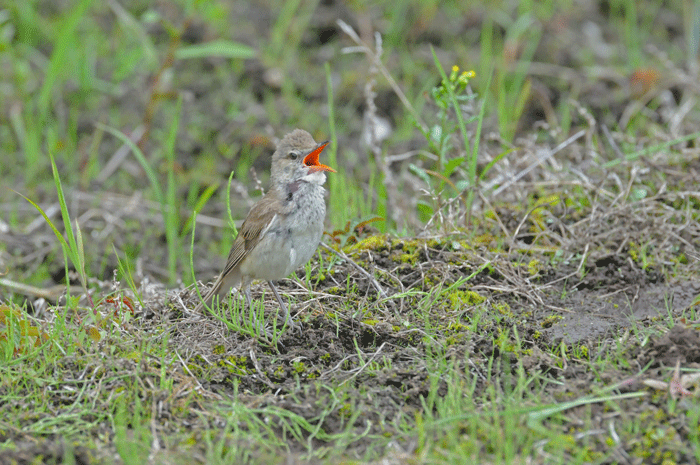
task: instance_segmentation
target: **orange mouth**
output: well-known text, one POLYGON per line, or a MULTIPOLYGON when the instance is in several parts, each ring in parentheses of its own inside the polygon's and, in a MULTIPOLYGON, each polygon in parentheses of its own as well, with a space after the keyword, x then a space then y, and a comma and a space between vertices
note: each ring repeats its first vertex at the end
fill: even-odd
POLYGON ((318 145, 318 147, 312 151, 304 158, 303 163, 305 166, 309 167, 309 172, 323 171, 336 172, 336 170, 326 165, 319 163, 319 156, 323 149, 328 145, 330 141, 326 141, 318 145))

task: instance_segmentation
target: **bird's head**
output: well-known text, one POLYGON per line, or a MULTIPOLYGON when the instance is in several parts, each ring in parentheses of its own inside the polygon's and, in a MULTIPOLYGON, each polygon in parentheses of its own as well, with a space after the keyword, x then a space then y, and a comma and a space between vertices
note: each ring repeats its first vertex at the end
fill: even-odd
POLYGON ((319 162, 319 155, 330 142, 316 143, 309 133, 300 129, 295 129, 281 140, 272 158, 271 171, 271 182, 275 185, 281 187, 293 182, 303 181, 320 185, 324 184, 326 177, 324 171, 335 172, 333 168, 319 162))

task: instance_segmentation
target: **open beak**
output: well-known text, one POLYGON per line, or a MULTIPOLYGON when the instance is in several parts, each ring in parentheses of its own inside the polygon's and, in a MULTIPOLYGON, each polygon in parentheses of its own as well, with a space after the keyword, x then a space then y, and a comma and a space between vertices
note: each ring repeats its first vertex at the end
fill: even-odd
POLYGON ((323 149, 328 145, 330 141, 326 141, 321 143, 303 159, 303 164, 309 168, 309 172, 323 171, 336 172, 334 169, 326 165, 319 163, 319 156, 323 149))

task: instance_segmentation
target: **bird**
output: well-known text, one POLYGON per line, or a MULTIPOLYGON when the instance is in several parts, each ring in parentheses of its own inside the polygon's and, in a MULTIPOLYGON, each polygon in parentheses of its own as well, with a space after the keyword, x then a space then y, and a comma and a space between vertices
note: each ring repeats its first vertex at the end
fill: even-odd
POLYGON ((296 129, 282 137, 271 159, 270 187, 263 197, 251 208, 241 227, 229 253, 225 267, 197 306, 194 312, 201 312, 205 305, 210 305, 217 294, 221 300, 235 287, 244 292, 248 307, 252 312, 250 286, 253 280, 266 280, 285 315, 285 324, 293 326, 290 313, 273 282, 284 278, 309 261, 317 249, 322 237, 326 209, 323 184, 326 180, 326 172, 337 172, 332 168, 319 162, 319 156, 330 141, 317 143, 306 130, 296 129))

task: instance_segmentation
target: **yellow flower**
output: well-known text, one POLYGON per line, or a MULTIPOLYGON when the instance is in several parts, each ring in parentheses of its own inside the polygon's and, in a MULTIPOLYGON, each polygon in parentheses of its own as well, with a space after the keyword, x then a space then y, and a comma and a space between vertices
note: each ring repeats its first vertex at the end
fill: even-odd
POLYGON ((459 67, 457 65, 453 65, 452 70, 453 73, 455 73, 459 72, 459 67))
POLYGON ((457 84, 466 87, 468 83, 469 79, 475 77, 475 72, 472 70, 468 71, 466 71, 462 72, 460 76, 457 80, 457 84))

